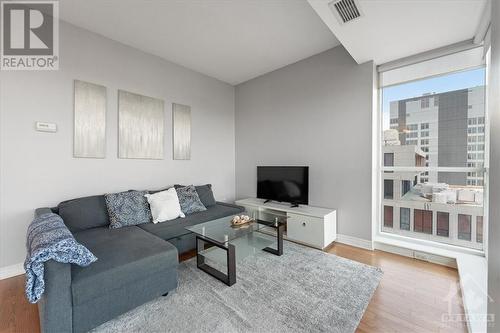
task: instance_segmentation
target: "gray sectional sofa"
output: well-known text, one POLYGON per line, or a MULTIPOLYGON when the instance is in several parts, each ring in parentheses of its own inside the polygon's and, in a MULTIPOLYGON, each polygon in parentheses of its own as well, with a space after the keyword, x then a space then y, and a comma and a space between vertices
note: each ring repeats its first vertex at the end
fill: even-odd
POLYGON ((45 291, 39 303, 39 313, 42 332, 85 332, 117 316, 176 288, 177 278, 178 254, 195 249, 195 236, 190 232, 185 227, 240 213, 244 209, 239 206, 218 202, 205 211, 192 214, 185 217, 157 224, 150 223, 116 229, 109 229, 109 221, 104 196, 100 195, 74 199, 62 202, 56 208, 40 208, 35 210, 35 217, 50 211, 59 214, 78 242, 84 245, 99 259, 88 267, 59 263, 52 260, 45 263, 45 291))

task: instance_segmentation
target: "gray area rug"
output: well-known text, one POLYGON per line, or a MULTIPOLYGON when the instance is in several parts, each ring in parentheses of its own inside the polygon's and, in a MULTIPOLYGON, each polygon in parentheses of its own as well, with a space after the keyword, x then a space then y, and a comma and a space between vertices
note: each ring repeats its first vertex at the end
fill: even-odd
POLYGON ((354 332, 383 274, 380 269, 285 241, 284 254, 280 257, 264 252, 243 259, 237 263, 237 283, 229 287, 198 269, 194 258, 179 265, 179 285, 176 291, 145 304, 98 327, 92 332, 258 332, 354 332))

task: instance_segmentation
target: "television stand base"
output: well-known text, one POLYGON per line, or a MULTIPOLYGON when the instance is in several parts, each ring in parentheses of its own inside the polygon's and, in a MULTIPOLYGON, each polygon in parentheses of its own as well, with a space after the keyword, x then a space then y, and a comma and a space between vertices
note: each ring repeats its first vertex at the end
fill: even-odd
MULTIPOLYGON (((286 229, 283 236, 289 241, 293 241, 319 249, 324 249, 336 240, 336 210, 332 209, 316 207, 300 204, 300 207, 290 207, 291 203, 283 203, 271 202, 264 204, 264 199, 250 198, 235 201, 238 206, 243 206, 247 213, 246 214, 256 219, 267 221, 275 221, 277 216, 279 221, 286 221, 286 229)), ((270 232, 267 228, 263 228, 262 232, 270 232)))
MULTIPOLYGON (((294 208, 299 207, 299 204, 295 203, 290 203, 290 208, 294 208)), ((271 199, 267 199, 265 200, 264 200, 263 204, 265 204, 273 201, 271 199)), ((280 202, 279 202, 280 204, 282 203, 280 202)))

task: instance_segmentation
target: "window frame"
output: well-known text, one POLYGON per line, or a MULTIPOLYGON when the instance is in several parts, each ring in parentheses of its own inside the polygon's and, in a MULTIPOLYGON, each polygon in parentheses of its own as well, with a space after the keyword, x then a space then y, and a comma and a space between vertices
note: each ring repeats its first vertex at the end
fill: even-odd
MULTIPOLYGON (((456 247, 455 245, 462 246, 459 244, 451 244, 443 243, 431 237, 427 238, 413 238, 413 236, 405 235, 405 230, 399 230, 400 224, 400 210, 403 206, 393 205, 393 229, 397 226, 400 234, 388 233, 383 224, 383 213, 384 199, 381 190, 376 190, 377 196, 373 201, 376 206, 373 210, 376 217, 372 230, 374 240, 379 241, 383 243, 385 239, 398 239, 418 244, 428 245, 438 248, 444 248, 456 251, 484 256, 487 248, 488 234, 487 235, 488 221, 488 203, 489 199, 488 190, 489 156, 489 130, 490 128, 487 103, 487 89, 485 89, 485 100, 484 129, 481 133, 477 133, 479 139, 482 134, 482 141, 485 145, 483 166, 477 167, 435 167, 431 166, 419 167, 404 167, 384 166, 383 141, 383 89, 392 85, 385 86, 379 85, 378 90, 378 100, 377 107, 374 112, 374 140, 373 146, 377 153, 372 156, 378 156, 375 171, 377 175, 377 181, 373 183, 374 189, 383 184, 384 174, 389 173, 414 171, 421 172, 431 172, 435 171, 459 173, 468 172, 480 172, 483 174, 484 184, 483 225, 482 249, 466 247, 456 247)), ((413 81, 419 81, 435 77, 450 75, 458 72, 467 71, 479 68, 484 68, 486 73, 486 65, 480 65, 482 66, 470 67, 463 70, 453 71, 437 75, 424 78, 420 78, 413 81)), ((471 240, 476 240, 476 215, 471 216, 471 240)), ((438 221, 437 222, 436 210, 433 211, 432 224, 433 232, 436 233, 433 237, 443 238, 443 236, 437 236, 436 230, 438 221)), ((449 228, 448 233, 455 232, 452 228, 452 221, 449 217, 448 226, 449 228)), ((413 209, 411 209, 410 223, 413 231, 413 209)), ((429 100, 429 107, 435 106, 432 100, 429 100)), ((427 139, 430 137, 423 137, 421 136, 417 139, 427 139)), ((380 75, 383 73, 379 72, 379 78, 378 82, 381 83, 380 75)), ((488 82, 486 77, 485 86, 487 87, 488 82)))

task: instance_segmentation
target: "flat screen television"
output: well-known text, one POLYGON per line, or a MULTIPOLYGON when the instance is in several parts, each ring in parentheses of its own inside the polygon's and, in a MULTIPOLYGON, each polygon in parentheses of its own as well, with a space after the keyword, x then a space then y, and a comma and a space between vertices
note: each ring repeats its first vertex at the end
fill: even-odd
POLYGON ((274 201, 291 203, 294 207, 300 204, 308 205, 308 196, 309 168, 306 166, 257 166, 257 197, 269 201, 274 201))

